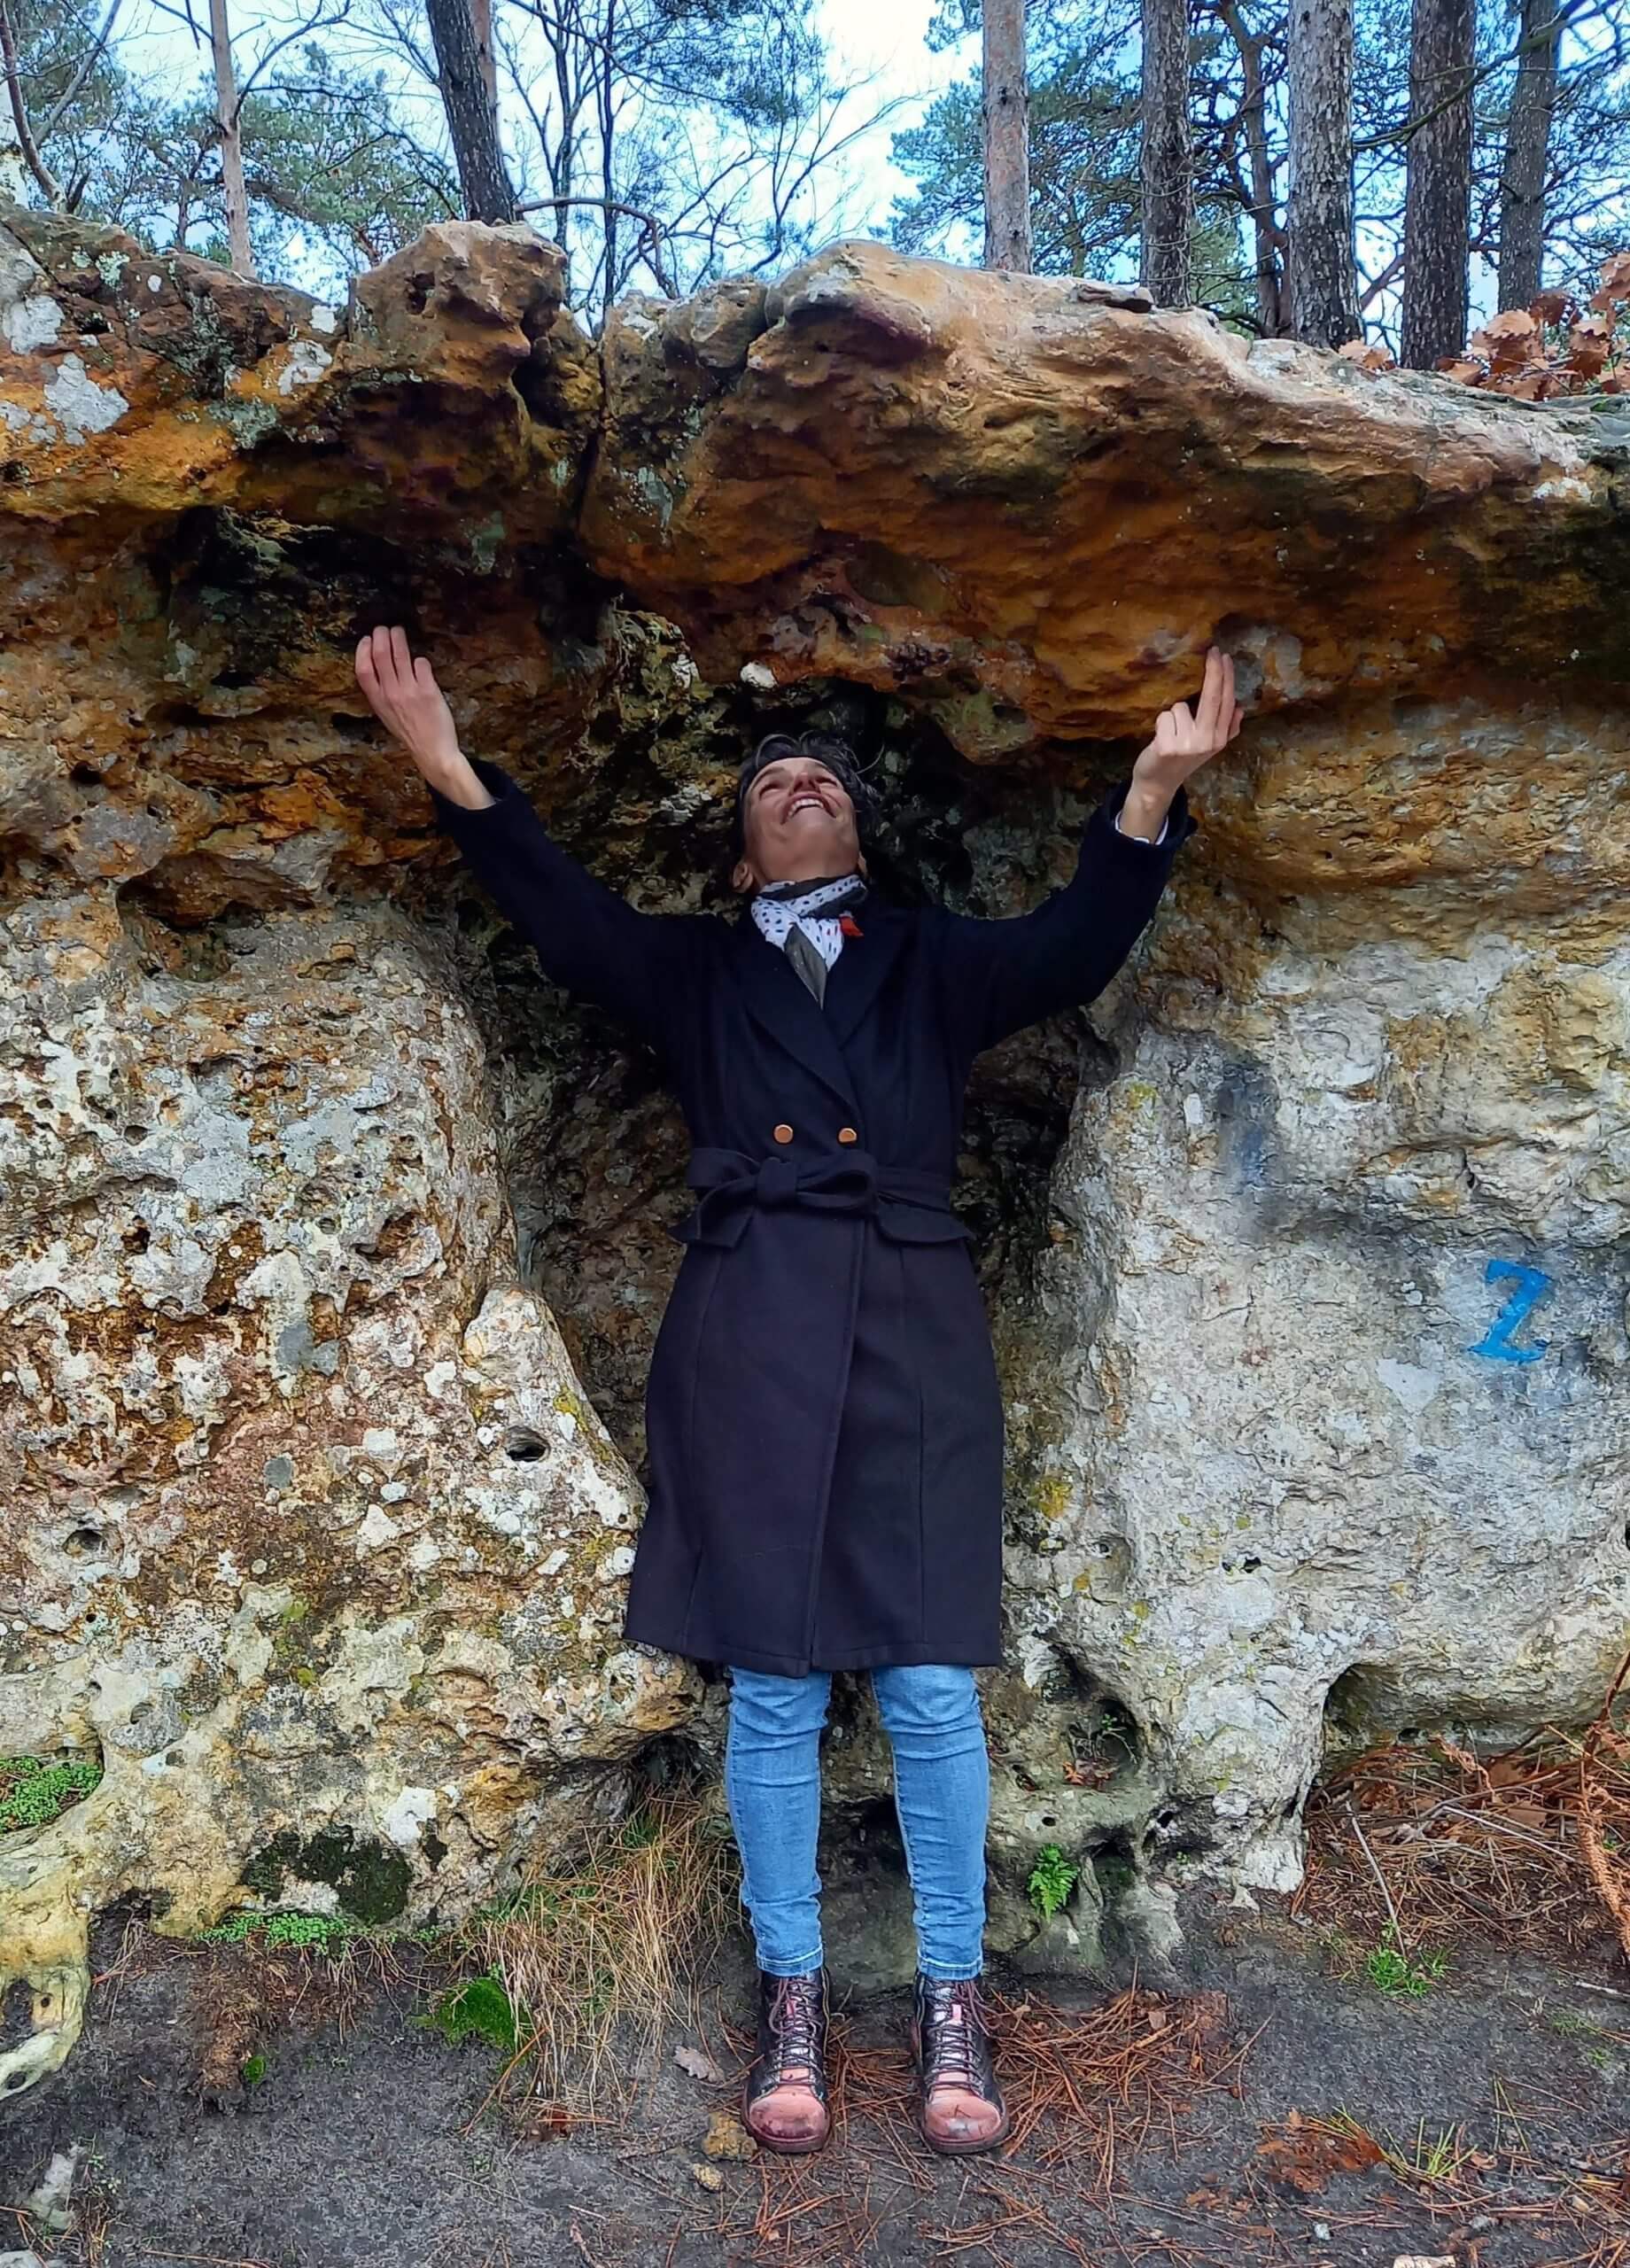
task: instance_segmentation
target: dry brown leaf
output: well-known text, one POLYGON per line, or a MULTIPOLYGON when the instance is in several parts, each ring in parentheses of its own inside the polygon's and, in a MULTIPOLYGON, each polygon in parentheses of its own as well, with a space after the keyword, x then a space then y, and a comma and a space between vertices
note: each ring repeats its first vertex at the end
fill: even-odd
POLYGON ((1361 338, 1347 342, 1336 350, 1339 355, 1362 369, 1372 371, 1396 368, 1395 358, 1383 346, 1370 343, 1361 338))
POLYGON ((1438 364, 1437 368, 1441 373, 1468 385, 1479 385, 1483 384, 1486 374, 1481 362, 1463 357, 1447 359, 1438 364))
POLYGON ((1534 316, 1524 310, 1511 309, 1497 315, 1470 338, 1469 351, 1487 360, 1496 373, 1518 370, 1537 359, 1542 348, 1542 334, 1534 316))
POLYGON ((1611 342, 1611 325, 1609 317, 1602 313, 1582 315, 1572 327, 1568 337, 1568 360, 1570 366, 1589 377, 1599 373, 1605 366, 1611 342))
POLYGON ((1617 299, 1630 297, 1630 252, 1622 252, 1610 256, 1604 262, 1599 275, 1599 292, 1617 299))
POLYGON ((1556 325, 1564 321, 1572 302, 1569 292, 1560 290, 1541 291, 1530 304, 1529 311, 1538 322, 1556 325))
POLYGON ((1373 2138, 1359 2130, 1336 2126, 1291 2111, 1277 2130, 1269 2129, 1256 2151, 1274 2179, 1286 2182, 1304 2194, 1315 2194, 1338 2173, 1360 2171, 1383 2162, 1383 2152, 1373 2138))
POLYGON ((721 2084, 726 2076, 716 2062, 702 2049, 682 2043, 674 2049, 674 2062, 690 2076, 706 2084, 721 2084))

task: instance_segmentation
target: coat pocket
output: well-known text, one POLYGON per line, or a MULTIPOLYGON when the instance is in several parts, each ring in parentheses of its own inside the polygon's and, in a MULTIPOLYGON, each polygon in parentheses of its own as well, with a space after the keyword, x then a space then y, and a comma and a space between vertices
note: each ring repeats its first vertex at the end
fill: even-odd
POLYGON ((973 1231, 956 1215, 932 1206, 912 1204, 900 1200, 880 1198, 873 1218, 880 1233, 889 1241, 901 1244, 928 1245, 973 1241, 973 1231))

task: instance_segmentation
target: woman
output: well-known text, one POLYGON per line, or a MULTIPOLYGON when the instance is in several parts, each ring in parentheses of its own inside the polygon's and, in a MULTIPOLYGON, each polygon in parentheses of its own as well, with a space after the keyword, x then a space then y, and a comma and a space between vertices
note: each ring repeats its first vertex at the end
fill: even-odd
POLYGON ((1162 711, 1153 738, 1086 824, 1075 878, 1028 915, 997 920, 895 907, 868 888, 862 839, 874 804, 844 743, 814 735, 762 741, 740 769, 734 809, 737 919, 640 914, 563 853, 502 769, 467 759, 428 661, 383 625, 359 641, 355 671, 367 699, 425 778, 439 820, 556 983, 605 1007, 652 1045, 683 1109, 694 1147, 687 1177, 698 1203, 676 1233, 687 1248, 654 1350, 647 1397, 651 1492, 630 1584, 626 1635, 731 1671, 726 1783, 759 1964, 757 2054, 744 2088, 743 2119, 764 2147, 790 2154, 819 2148, 830 2130, 825 2062, 828 1995, 818 1907, 819 1744, 834 1669, 870 1673, 891 1746, 920 1948, 912 2023, 920 2127, 931 2148, 952 2155, 992 2148, 1009 2131, 981 1992, 989 1773, 974 1667, 1000 1660, 1002 1411, 988 1326, 964 1229, 949 1205, 966 1083, 974 1056, 1008 1034, 1101 991, 1151 918, 1191 820, 1183 783, 1239 731, 1232 661, 1211 649, 1199 703, 1162 711))

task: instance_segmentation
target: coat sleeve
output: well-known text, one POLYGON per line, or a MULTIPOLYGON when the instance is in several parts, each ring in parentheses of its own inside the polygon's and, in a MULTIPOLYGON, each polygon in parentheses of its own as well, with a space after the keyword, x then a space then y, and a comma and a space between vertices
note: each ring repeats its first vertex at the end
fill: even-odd
POLYGON ((643 914, 588 873, 554 842, 531 803, 506 772, 490 760, 476 758, 471 766, 495 801, 479 811, 461 806, 431 788, 438 825, 458 846, 471 870, 510 922, 532 944, 545 974, 571 995, 599 1004, 664 1052, 689 960, 689 924, 681 917, 643 914))
POLYGON ((1107 792, 1083 831, 1075 875, 1027 914, 989 920, 947 913, 942 965, 951 1014, 974 1054, 1067 1007, 1088 1003, 1102 990, 1122 965, 1159 904, 1177 851, 1197 826, 1181 786, 1169 806, 1165 839, 1157 845, 1119 835, 1113 822, 1131 785, 1129 778, 1107 792))

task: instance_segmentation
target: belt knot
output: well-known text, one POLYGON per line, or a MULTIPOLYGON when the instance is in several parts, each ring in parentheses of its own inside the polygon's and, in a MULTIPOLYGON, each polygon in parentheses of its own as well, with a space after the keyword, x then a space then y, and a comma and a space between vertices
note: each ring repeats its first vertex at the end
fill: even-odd
POLYGON ((764 1159, 757 1170, 755 1184, 755 1195, 757 1205, 768 1208, 778 1208, 794 1204, 799 1194, 799 1170, 793 1158, 784 1154, 772 1153, 764 1159))

